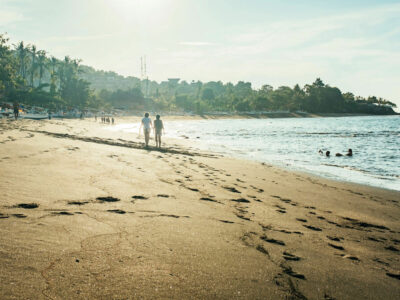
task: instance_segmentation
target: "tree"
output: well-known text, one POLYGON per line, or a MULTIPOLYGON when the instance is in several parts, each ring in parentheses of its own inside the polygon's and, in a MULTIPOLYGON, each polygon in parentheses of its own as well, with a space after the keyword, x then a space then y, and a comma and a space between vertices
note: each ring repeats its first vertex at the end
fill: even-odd
POLYGON ((214 91, 210 88, 205 88, 204 90, 203 88, 201 99, 203 100, 210 101, 214 99, 215 98, 214 91))
POLYGON ((57 75, 57 67, 59 64, 59 62, 53 55, 50 60, 50 61, 49 65, 51 69, 50 78, 50 94, 55 95, 56 93, 57 75))
POLYGON ((31 58, 30 75, 30 84, 33 88, 34 84, 34 78, 38 65, 37 67, 36 61, 37 49, 35 45, 32 45, 29 50, 29 51, 31 54, 31 58))
POLYGON ((19 66, 19 75, 24 79, 26 79, 27 68, 28 58, 29 49, 29 45, 25 46, 23 41, 21 41, 21 42, 14 46, 17 53, 19 66))
POLYGON ((7 46, 8 39, 5 35, 0 34, 0 99, 4 98, 8 100, 10 96, 14 93, 17 86, 17 80, 18 82, 17 73, 17 67, 8 45, 7 46))
POLYGON ((46 58, 46 53, 44 50, 40 50, 39 52, 38 50, 38 57, 37 66, 39 70, 39 87, 41 84, 44 73, 44 71, 48 68, 47 65, 47 60, 46 62, 47 56, 46 58))

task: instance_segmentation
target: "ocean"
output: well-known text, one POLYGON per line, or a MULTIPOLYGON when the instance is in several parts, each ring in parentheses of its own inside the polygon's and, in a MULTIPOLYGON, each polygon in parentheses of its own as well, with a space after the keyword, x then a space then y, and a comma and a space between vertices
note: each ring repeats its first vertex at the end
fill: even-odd
MULTIPOLYGON (((209 120, 190 120, 165 122, 166 137, 191 140, 193 147, 220 153, 225 155, 253 160, 291 169, 310 173, 326 178, 362 184, 400 191, 400 118, 396 116, 362 116, 358 117, 298 118, 266 119, 231 119, 209 120), (353 157, 335 157, 336 153, 346 153, 350 147, 353 151, 353 157), (328 150, 332 153, 330 158, 318 153, 320 149, 324 152, 328 150)), ((119 124, 111 129, 137 133, 139 124, 119 124)))

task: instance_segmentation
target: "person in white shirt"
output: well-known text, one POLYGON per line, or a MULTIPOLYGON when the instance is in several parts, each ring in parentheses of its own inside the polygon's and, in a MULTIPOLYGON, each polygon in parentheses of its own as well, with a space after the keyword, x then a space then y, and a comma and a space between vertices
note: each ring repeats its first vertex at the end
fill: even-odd
POLYGON ((151 120, 149 117, 149 113, 146 112, 144 116, 144 117, 141 122, 141 123, 139 131, 143 127, 145 139, 145 144, 147 148, 148 146, 148 145, 150 137, 150 133, 153 128, 153 125, 151 120))

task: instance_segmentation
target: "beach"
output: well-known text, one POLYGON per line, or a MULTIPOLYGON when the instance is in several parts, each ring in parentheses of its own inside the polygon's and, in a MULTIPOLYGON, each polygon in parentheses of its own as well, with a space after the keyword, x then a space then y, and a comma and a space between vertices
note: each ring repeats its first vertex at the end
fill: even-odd
POLYGON ((23 121, 0 120, 0 186, 1 192, 0 219, 0 299, 7 299, 266 299, 396 299, 400 293, 400 207, 400 192, 325 179, 305 173, 291 171, 264 163, 228 157, 196 149, 196 141, 190 139, 182 141, 163 137, 163 149, 143 148, 143 137, 130 133, 104 130, 104 126, 91 120, 70 120, 23 121))

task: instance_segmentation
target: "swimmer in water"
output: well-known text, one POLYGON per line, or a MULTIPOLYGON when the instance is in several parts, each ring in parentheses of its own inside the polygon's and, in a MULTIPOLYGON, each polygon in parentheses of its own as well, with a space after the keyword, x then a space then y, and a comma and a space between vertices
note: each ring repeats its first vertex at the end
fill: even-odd
MULTIPOLYGON (((348 149, 348 152, 344 155, 346 156, 352 156, 353 154, 352 153, 352 149, 348 149)), ((343 154, 339 153, 336 153, 335 156, 339 157, 344 156, 343 154)))

